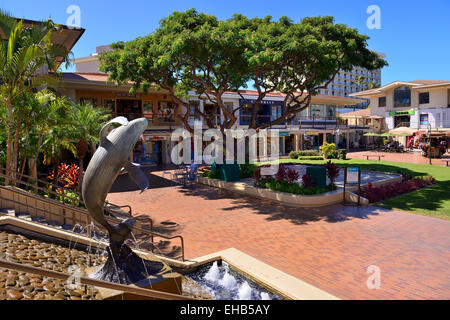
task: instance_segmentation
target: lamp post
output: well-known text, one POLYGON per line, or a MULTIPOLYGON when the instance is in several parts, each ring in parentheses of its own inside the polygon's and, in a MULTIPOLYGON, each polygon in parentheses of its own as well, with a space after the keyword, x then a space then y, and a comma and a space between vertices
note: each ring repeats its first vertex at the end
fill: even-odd
POLYGON ((432 161, 431 152, 432 151, 431 144, 431 124, 429 123, 427 127, 427 135, 429 139, 429 150, 428 148, 429 156, 429 164, 432 165, 432 161))

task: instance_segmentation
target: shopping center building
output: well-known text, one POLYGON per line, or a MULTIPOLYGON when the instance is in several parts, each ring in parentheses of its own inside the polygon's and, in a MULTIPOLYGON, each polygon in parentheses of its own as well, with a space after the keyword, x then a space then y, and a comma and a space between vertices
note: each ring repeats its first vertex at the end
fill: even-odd
POLYGON ((433 131, 440 130, 446 131, 450 129, 450 81, 432 80, 417 80, 413 81, 396 81, 376 89, 368 90, 352 94, 350 96, 370 99, 370 112, 372 116, 380 116, 385 118, 387 130, 403 127, 420 130, 424 130, 430 127, 433 131))
MULTIPOLYGON (((170 155, 173 144, 170 138, 174 129, 184 127, 181 119, 176 116, 186 113, 184 107, 174 104, 167 93, 163 90, 150 89, 145 95, 143 92, 129 93, 131 86, 124 85, 118 86, 107 81, 108 75, 99 71, 98 57, 102 52, 109 50, 109 46, 100 46, 92 56, 75 59, 76 73, 62 73, 62 93, 78 103, 86 102, 111 109, 112 113, 117 116, 124 116, 131 120, 140 117, 146 117, 149 122, 149 126, 144 135, 145 143, 137 147, 134 160, 138 162, 153 162, 166 164, 170 163, 170 155)), ((358 127, 339 122, 336 116, 336 107, 356 104, 362 101, 356 98, 327 95, 317 95, 312 97, 311 105, 290 122, 275 126, 271 126, 269 130, 277 129, 279 133, 280 155, 287 155, 290 151, 304 149, 318 149, 325 141, 332 142, 344 141, 346 146, 347 142, 358 127)), ((228 92, 223 95, 223 102, 231 111, 240 108, 234 128, 247 129, 249 124, 251 106, 257 98, 257 91, 243 90, 239 93, 233 92, 228 92)), ((279 93, 268 94, 262 101, 256 123, 265 124, 281 116, 283 109, 283 103, 285 96, 279 93)), ((214 105, 206 99, 192 93, 189 100, 190 104, 198 106, 201 111, 207 113, 214 109, 214 105)), ((271 143, 270 133, 263 145, 267 146, 262 152, 261 156, 266 157, 271 143)), ((225 119, 219 111, 216 118, 216 125, 225 119)), ((193 115, 189 120, 191 126, 197 120, 193 115)))

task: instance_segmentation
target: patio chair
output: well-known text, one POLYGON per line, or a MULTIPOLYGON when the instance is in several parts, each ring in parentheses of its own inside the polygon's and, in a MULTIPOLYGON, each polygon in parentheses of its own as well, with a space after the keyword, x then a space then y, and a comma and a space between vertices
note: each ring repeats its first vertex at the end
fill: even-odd
POLYGON ((174 172, 172 178, 175 181, 184 184, 186 183, 186 179, 187 175, 186 168, 184 167, 178 167, 174 172))
POLYGON ((189 167, 186 178, 186 181, 187 183, 192 184, 196 181, 198 174, 198 164, 194 163, 189 167))

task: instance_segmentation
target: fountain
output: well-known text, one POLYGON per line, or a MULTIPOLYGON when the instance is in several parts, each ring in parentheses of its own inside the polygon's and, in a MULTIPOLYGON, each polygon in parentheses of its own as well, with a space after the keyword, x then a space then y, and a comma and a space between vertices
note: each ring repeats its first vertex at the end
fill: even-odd
POLYGON ((181 294, 181 281, 178 276, 171 271, 170 267, 153 255, 148 255, 144 258, 136 254, 124 241, 129 237, 136 222, 134 218, 129 218, 114 226, 105 219, 103 209, 107 194, 119 174, 127 171, 130 177, 138 186, 143 193, 149 186, 146 175, 134 164, 128 161, 129 156, 138 140, 147 127, 147 121, 144 117, 130 122, 124 117, 119 117, 112 120, 103 127, 100 133, 100 145, 94 154, 87 168, 83 179, 82 188, 83 198, 87 209, 92 218, 107 230, 109 235, 108 259, 103 266, 90 271, 89 277, 96 279, 124 284, 133 284, 143 287, 157 290, 157 285, 169 292, 181 294), (121 125, 109 132, 110 127, 115 124, 121 125))
POLYGON ((185 275, 191 280, 211 295, 212 298, 218 300, 280 300, 282 298, 275 294, 270 292, 246 277, 230 268, 230 265, 223 261, 220 266, 216 260, 212 265, 205 266, 195 272, 185 275))

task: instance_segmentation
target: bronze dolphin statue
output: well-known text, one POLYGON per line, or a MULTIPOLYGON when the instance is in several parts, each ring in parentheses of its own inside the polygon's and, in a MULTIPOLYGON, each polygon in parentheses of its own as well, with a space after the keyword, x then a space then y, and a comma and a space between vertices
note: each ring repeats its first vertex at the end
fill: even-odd
POLYGON ((128 235, 135 224, 135 220, 131 218, 124 221, 117 226, 113 226, 108 223, 104 215, 104 204, 108 193, 117 177, 122 170, 126 170, 131 178, 138 186, 142 192, 149 188, 149 183, 145 174, 140 170, 138 166, 129 161, 129 157, 135 145, 147 127, 147 120, 144 118, 137 119, 129 122, 125 117, 117 117, 106 124, 100 132, 100 145, 94 154, 86 170, 82 184, 82 194, 85 205, 92 218, 107 229, 109 233, 111 242, 123 242, 128 235), (107 133, 113 124, 120 124, 120 126, 107 133))

